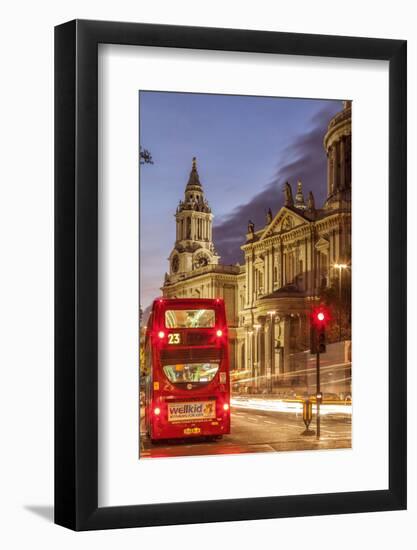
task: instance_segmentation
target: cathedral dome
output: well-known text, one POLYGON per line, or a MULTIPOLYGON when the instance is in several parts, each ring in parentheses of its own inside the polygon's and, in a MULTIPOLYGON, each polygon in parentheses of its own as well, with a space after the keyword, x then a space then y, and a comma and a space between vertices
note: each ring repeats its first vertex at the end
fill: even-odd
POLYGON ((344 108, 331 119, 323 141, 324 148, 328 159, 327 166, 327 191, 326 208, 339 208, 343 206, 346 201, 350 202, 351 178, 351 131, 352 101, 344 101, 344 108))
POLYGON ((344 136, 351 136, 351 125, 352 105, 352 101, 344 101, 344 109, 338 113, 330 120, 327 131, 324 137, 323 144, 327 154, 331 148, 344 136))

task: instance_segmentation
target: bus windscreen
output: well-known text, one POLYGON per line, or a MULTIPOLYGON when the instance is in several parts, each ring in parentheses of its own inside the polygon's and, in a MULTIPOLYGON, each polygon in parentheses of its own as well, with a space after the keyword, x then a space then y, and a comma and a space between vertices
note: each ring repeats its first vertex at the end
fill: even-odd
POLYGON ((177 310, 166 310, 165 315, 165 324, 166 328, 182 329, 193 328, 213 328, 215 325, 215 311, 212 309, 179 309, 177 310))
POLYGON ((165 374, 171 383, 184 383, 193 382, 198 383, 209 382, 213 379, 217 372, 220 364, 216 362, 206 362, 204 363, 194 363, 170 365, 165 365, 163 368, 165 374))

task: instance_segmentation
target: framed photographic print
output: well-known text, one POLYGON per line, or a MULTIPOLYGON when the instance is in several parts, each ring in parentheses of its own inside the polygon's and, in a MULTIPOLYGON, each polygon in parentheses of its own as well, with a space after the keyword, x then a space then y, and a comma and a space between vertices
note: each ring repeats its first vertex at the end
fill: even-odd
POLYGON ((92 21, 71 21, 55 28, 56 337, 55 342, 55 522, 63 526, 81 530, 286 517, 405 509, 406 501, 406 41, 92 21))

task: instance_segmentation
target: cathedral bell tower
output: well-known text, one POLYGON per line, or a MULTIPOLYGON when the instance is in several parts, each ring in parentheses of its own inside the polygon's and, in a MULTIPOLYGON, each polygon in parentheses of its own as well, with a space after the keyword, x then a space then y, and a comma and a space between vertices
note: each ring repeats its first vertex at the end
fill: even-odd
POLYGON ((218 264, 220 258, 216 253, 212 239, 212 222, 213 216, 209 205, 204 195, 204 191, 198 175, 196 157, 192 161, 192 167, 184 195, 184 199, 179 202, 175 215, 176 223, 176 238, 174 247, 168 259, 170 264, 169 277, 171 281, 195 270, 211 264, 218 264))

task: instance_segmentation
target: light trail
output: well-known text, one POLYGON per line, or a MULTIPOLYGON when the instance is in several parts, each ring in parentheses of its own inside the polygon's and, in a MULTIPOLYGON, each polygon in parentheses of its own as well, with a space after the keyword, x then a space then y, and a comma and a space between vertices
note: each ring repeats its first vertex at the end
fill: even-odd
MULTIPOLYGON (((303 403, 298 401, 289 401, 277 399, 247 398, 232 398, 231 403, 232 407, 243 409, 248 409, 269 412, 277 412, 294 413, 299 414, 303 409, 303 403)), ((320 408, 320 415, 335 414, 343 414, 352 415, 352 406, 345 404, 331 404, 321 403, 320 408)), ((316 408, 315 403, 313 403, 313 412, 316 408)))
MULTIPOLYGON (((315 365, 310 367, 301 369, 297 369, 291 372, 284 373, 283 375, 279 375, 284 379, 290 379, 297 376, 305 374, 314 374, 315 365)), ((329 364, 321 363, 320 370, 323 374, 327 371, 336 370, 342 370, 351 367, 351 362, 344 362, 346 363, 329 364)), ((251 375, 245 378, 234 378, 234 371, 232 371, 231 375, 233 382, 250 382, 256 379, 251 375)), ((267 375, 261 375, 257 378, 265 378, 267 375)), ((350 380, 350 376, 343 379, 346 380, 350 380)), ((314 359, 309 359, 309 361, 317 361, 314 359)))

